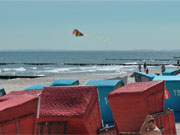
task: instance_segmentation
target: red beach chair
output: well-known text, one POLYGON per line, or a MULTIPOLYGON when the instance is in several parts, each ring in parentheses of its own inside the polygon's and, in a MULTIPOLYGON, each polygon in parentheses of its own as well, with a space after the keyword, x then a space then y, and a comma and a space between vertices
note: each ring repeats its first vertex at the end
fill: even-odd
POLYGON ((38 110, 37 119, 37 134, 73 134, 84 135, 84 134, 88 135, 93 135, 97 134, 97 130, 102 127, 101 126, 101 119, 98 101, 97 91, 96 87, 87 87, 83 86, 85 87, 49 87, 45 88, 40 97, 40 105, 38 110))
POLYGON ((6 95, 0 98, 0 134, 4 135, 23 134, 34 134, 35 128, 35 121, 37 108, 38 98, 32 95, 24 94, 20 95, 12 94, 8 94, 10 95, 6 95))
POLYGON ((113 114, 118 130, 119 134, 121 132, 139 132, 140 127, 144 120, 147 115, 150 114, 158 112, 162 112, 164 108, 164 82, 139 82, 141 83, 137 83, 129 84, 124 87, 119 88, 111 93, 109 96, 109 100, 110 104, 113 114))

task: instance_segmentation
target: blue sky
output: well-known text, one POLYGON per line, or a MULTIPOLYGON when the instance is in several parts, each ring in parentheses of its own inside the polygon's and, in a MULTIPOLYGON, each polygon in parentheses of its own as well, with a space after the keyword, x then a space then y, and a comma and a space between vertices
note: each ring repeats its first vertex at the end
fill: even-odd
POLYGON ((133 50, 142 49, 165 50, 173 50, 180 49, 180 2, 176 1, 172 2, 168 1, 141 1, 137 2, 133 1, 95 1, 79 1, 56 1, 52 2, 48 1, 44 2, 43 1, 35 2, 37 1, 11 2, 13 1, 5 2, 0 2, 0 50, 133 50), (72 30, 76 28, 83 32, 86 36, 78 38, 72 35, 72 30))

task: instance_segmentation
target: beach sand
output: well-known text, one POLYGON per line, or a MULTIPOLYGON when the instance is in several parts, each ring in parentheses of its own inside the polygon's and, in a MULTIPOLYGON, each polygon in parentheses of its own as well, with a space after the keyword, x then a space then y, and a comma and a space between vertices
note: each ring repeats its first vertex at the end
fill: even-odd
MULTIPOLYGON (((90 80, 103 79, 110 79, 115 78, 117 79, 123 75, 119 74, 115 74, 117 75, 111 74, 113 75, 107 74, 108 75, 102 74, 96 74, 80 73, 78 74, 66 74, 56 75, 44 77, 29 79, 16 79, 4 80, 0 80, 0 86, 3 87, 6 91, 6 93, 8 93, 12 91, 15 91, 24 90, 24 89, 33 85, 41 85, 48 86, 54 81, 60 79, 73 79, 78 80, 80 81, 80 85, 83 85, 86 81, 90 80)), ((128 81, 129 82, 133 82, 134 80, 133 78, 129 78, 128 81)))

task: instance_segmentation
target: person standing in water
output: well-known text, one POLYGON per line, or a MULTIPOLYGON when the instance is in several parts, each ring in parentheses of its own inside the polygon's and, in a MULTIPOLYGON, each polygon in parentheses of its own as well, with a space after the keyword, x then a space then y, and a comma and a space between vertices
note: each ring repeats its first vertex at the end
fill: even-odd
POLYGON ((177 62, 177 66, 179 66, 180 62, 178 59, 177 62))
POLYGON ((179 69, 180 64, 180 60, 177 60, 177 66, 179 69))

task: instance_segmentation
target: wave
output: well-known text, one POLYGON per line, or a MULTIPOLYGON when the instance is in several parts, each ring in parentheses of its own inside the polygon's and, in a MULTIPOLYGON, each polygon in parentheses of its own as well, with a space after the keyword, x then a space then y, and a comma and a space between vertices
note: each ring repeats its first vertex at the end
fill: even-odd
POLYGON ((71 70, 67 68, 52 68, 50 69, 46 69, 43 71, 42 72, 56 73, 67 72, 71 70))
POLYGON ((131 72, 136 70, 136 67, 132 66, 125 66, 127 67, 121 66, 119 66, 115 65, 117 66, 111 65, 113 66, 81 66, 65 67, 54 68, 52 67, 45 67, 45 68, 38 71, 36 72, 41 73, 55 73, 53 74, 58 73, 124 73, 122 74, 126 73, 131 72))
POLYGON ((167 66, 165 67, 176 68, 178 67, 171 64, 169 65, 165 65, 167 66))
MULTIPOLYGON (((74 74, 83 73, 87 73, 104 74, 128 74, 138 70, 136 63, 137 62, 132 62, 129 64, 135 64, 133 65, 96 65, 78 66, 64 66, 60 67, 56 66, 45 66, 41 67, 37 66, 28 67, 30 66, 25 67, 11 68, 1 68, 0 71, 2 73, 9 73, 22 74, 20 75, 27 74, 33 74, 37 75, 44 74, 42 75, 59 74, 69 74, 73 73, 74 74)), ((150 70, 160 70, 160 66, 148 66, 150 70)), ((172 65, 167 65, 167 68, 174 68, 174 66, 172 65)))
POLYGON ((138 65, 138 63, 136 62, 127 62, 123 64, 127 65, 138 65))
POLYGON ((23 72, 27 70, 23 67, 18 67, 20 68, 5 68, 1 69, 1 72, 8 72, 12 71, 23 72))
POLYGON ((36 67, 30 67, 31 69, 36 70, 38 68, 36 67))

